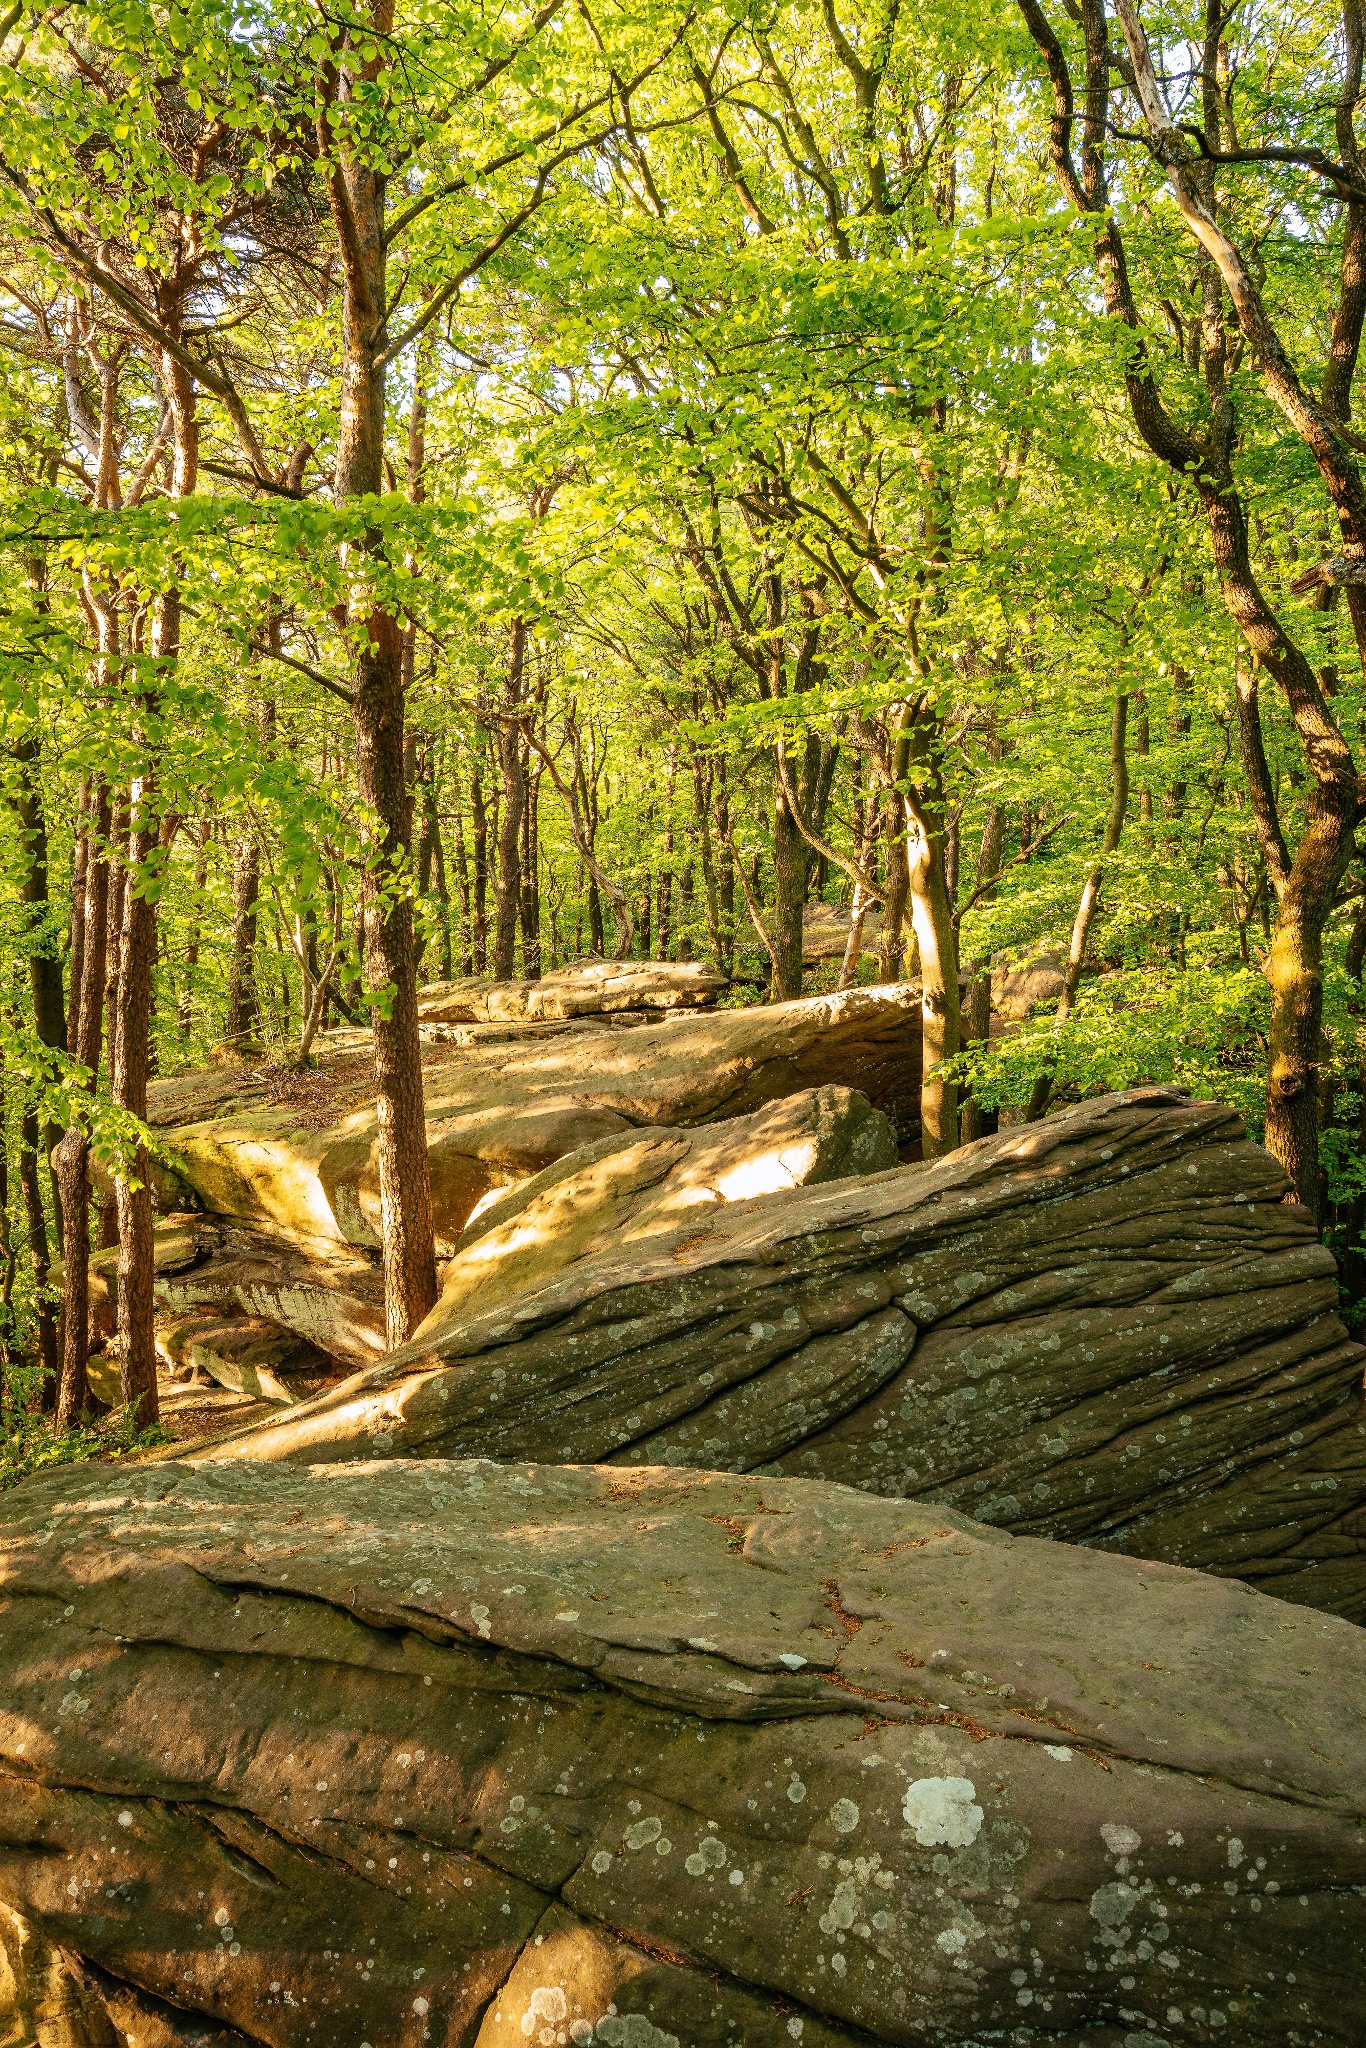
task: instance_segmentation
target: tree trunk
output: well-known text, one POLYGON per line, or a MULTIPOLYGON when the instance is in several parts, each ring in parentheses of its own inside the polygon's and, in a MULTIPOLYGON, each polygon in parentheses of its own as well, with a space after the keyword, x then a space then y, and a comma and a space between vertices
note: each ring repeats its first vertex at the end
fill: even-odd
POLYGON ((955 1149, 958 1143, 957 1084, 934 1071, 940 1064, 955 1059, 960 1045, 960 1000, 956 934, 945 866, 946 819, 937 751, 938 721, 928 707, 920 707, 903 722, 894 759, 894 780, 905 784, 906 852, 912 924, 920 955, 922 1039, 921 1154, 927 1162, 955 1149))
MULTIPOLYGON (((373 529, 348 553, 351 593, 348 623, 357 647, 353 703, 358 789, 376 823, 363 907, 367 977, 372 997, 378 1132, 377 1151, 388 1338, 392 1347, 404 1341, 436 1301, 436 1279, 431 1194, 417 1009, 412 900, 408 876, 408 803, 405 773, 401 627, 369 590, 365 559, 382 557, 384 539, 373 529)), ((372 157, 335 144, 326 115, 319 115, 328 186, 342 260, 342 375, 334 493, 339 503, 384 493, 385 366, 382 353, 387 315, 385 223, 386 176, 372 157)), ((374 0, 371 20, 382 45, 393 23, 390 0, 374 0)), ((387 59, 377 53, 356 81, 367 90, 387 59)))
POLYGON ((808 866, 808 847, 795 822, 780 778, 775 786, 773 853, 774 879, 774 943, 772 951, 774 974, 772 1000, 780 1002, 801 997, 803 981, 802 958, 803 944, 802 913, 805 902, 808 866))
MULTIPOLYGON (((20 1133, 19 1176, 28 1229, 30 1263, 33 1277, 38 1335, 38 1359, 43 1375, 39 1406, 46 1412, 56 1406, 59 1368, 57 1326, 46 1295, 50 1280, 50 1250, 39 1163, 41 1136, 37 1112, 29 1107, 23 1114, 20 1133)), ((56 1217, 59 1237, 61 1232, 61 1209, 56 1217)))
POLYGON ((539 979, 542 971, 540 925, 539 852, 538 804, 540 775, 526 772, 526 798, 524 806, 520 855, 520 911, 524 977, 529 980, 539 979))
POLYGON ((889 800, 886 825, 887 841, 883 922, 879 955, 879 978, 882 983, 896 982, 904 979, 902 937, 909 886, 906 840, 902 825, 900 801, 893 794, 889 800))
MULTIPOLYGON (((88 1130, 79 1118, 71 1124, 52 1155, 59 1189, 63 1252, 63 1294, 60 1333, 61 1356, 56 1413, 59 1428, 72 1428, 88 1404, 87 1364, 89 1337, 89 1233, 88 1130)), ((108 790, 102 785, 92 794, 82 916, 83 936, 80 989, 75 1004, 75 1026, 68 1050, 90 1072, 92 1088, 100 1059, 109 894, 108 840, 111 820, 108 790)))
POLYGON ((512 622, 504 714, 493 728, 502 793, 498 838, 498 861, 494 887, 495 903, 494 979, 513 979, 520 908, 522 830, 526 799, 526 776, 522 753, 522 735, 515 713, 521 702, 526 640, 526 623, 520 619, 512 622))
MULTIPOLYGON (((118 1173, 115 1178, 119 1239, 118 1294, 121 1394, 131 1424, 141 1429, 159 1420, 154 1332, 154 1250, 149 1158, 145 1147, 139 1145, 131 1174, 118 1173)), ((149 812, 153 791, 145 787, 131 839, 129 884, 126 890, 119 1000, 120 1012, 112 1091, 116 1102, 142 1120, 146 1119, 150 1040, 149 1031, 156 938, 156 906, 145 894, 146 864, 158 838, 149 812)), ((179 639, 179 591, 162 597, 158 653, 175 655, 179 639)))
MULTIPOLYGON (((467 977, 475 973, 470 876, 458 782, 455 791, 454 833, 455 867, 456 884, 460 903, 461 929, 461 974, 467 977)), ((450 972, 448 956, 446 972, 450 972)), ((449 924, 447 928, 449 942, 449 924)))
POLYGON ((484 799, 479 756, 477 751, 473 756, 471 786, 471 809, 473 832, 473 922, 471 928, 473 972, 483 976, 487 966, 487 898, 489 833, 487 811, 484 799))
POLYGON ((245 835, 238 840, 234 850, 232 882, 233 909, 225 1038, 228 1044, 250 1056, 259 1050, 260 1007, 256 979, 257 908, 260 885, 260 854, 254 838, 245 835))
MULTIPOLYGON (((49 853, 46 816, 36 770, 41 754, 37 738, 32 735, 17 743, 12 752, 18 768, 15 808, 20 852, 19 896, 25 911, 25 937, 35 1031, 42 1045, 64 1052, 67 1048, 67 1023, 62 966, 49 891, 49 853)), ((55 1371, 51 1313, 44 1306, 40 1311, 40 1345, 44 1365, 55 1371)), ((48 1121, 41 1138, 48 1161, 61 1135, 56 1126, 48 1121)), ((45 1224, 42 1233, 42 1276, 38 1292, 47 1284, 48 1258, 45 1224)), ((59 1237, 61 1228, 55 1176, 49 1170, 59 1237)), ((83 825, 78 822, 77 866, 82 863, 83 825)), ((85 789, 77 819, 83 821, 85 789)), ((20 1177, 24 1186, 24 1171, 21 1152, 20 1177)), ((82 866, 82 927, 83 923, 83 870, 82 866)))

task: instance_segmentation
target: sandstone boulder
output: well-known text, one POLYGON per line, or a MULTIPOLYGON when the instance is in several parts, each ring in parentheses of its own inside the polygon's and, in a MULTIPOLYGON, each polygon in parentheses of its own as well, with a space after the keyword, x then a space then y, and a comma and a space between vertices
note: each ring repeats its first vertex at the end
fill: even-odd
MULTIPOLYGON (((427 1047, 424 1077, 438 1249, 449 1257, 478 1204, 587 1144, 646 1125, 692 1126, 747 1113, 767 1102, 830 1083, 858 1089, 889 1116, 902 1139, 918 1129, 920 1060, 918 989, 894 985, 782 1004, 668 1019, 616 1032, 591 1024, 530 1042, 427 1047)), ((151 1089, 150 1120, 165 1133, 180 1171, 207 1210, 290 1233, 378 1248, 379 1200, 372 1070, 366 1049, 349 1045, 318 1073, 294 1077, 181 1077, 151 1089)))
POLYGON ((997 2043, 1349 2048, 1358 2038, 1366 1893, 1362 1631, 1206 1576, 1007 1536, 930 1505, 891 1503, 815 1482, 636 1469, 515 1468, 433 1462, 349 1468, 70 1468, 27 1481, 0 1501, 0 1894, 38 1937, 213 2040, 215 2027, 276 2048, 572 2042, 618 2048, 850 2048, 867 2041, 955 2048, 997 2043))
POLYGON ((1062 995, 1065 985, 1064 962, 1061 954, 1055 951, 1048 951, 1022 961, 997 960, 991 970, 991 1006, 996 1016, 1011 1023, 1026 1020, 1040 1003, 1055 1001, 1062 995))
POLYGON ((524 1019, 562 1019, 642 1011, 665 1011, 710 1005, 728 984, 728 978, 705 961, 611 961, 588 959, 548 972, 535 981, 492 981, 477 977, 430 985, 419 991, 419 1018, 425 1023, 520 1021, 524 1019))
MULTIPOLYGON (((225 1332, 234 1318, 254 1325, 254 1336, 264 1340, 276 1331, 289 1342, 273 1362, 303 1374, 317 1370, 319 1357, 356 1366, 369 1365, 385 1354, 387 1344, 382 1276, 375 1261, 360 1251, 327 1239, 308 1240, 245 1227, 228 1218, 185 1212, 159 1222, 154 1233, 155 1294, 161 1321, 159 1350, 168 1369, 195 1365, 188 1351, 208 1310, 225 1332)), ((98 1254, 90 1260, 92 1297, 116 1307, 117 1250, 98 1254)))
POLYGON ((266 1318, 201 1310, 160 1314, 156 1323, 157 1356, 171 1380, 216 1385, 268 1402, 290 1405, 340 1378, 342 1368, 296 1333, 266 1318))
POLYGON ((444 1268, 441 1300, 415 1339, 429 1338, 468 1308, 488 1309, 578 1261, 658 1234, 687 1219, 698 1220, 720 1205, 854 1175, 873 1174, 897 1166, 896 1137, 888 1120, 854 1090, 828 1087, 781 1099, 750 1115, 688 1130, 644 1127, 585 1146, 498 1198, 465 1228, 455 1256, 444 1268))
POLYGON ((359 1377, 204 1454, 310 1460, 417 1454, 643 1462, 788 1472, 947 1503, 986 1523, 1246 1577, 1328 1610, 1366 1616, 1366 1422, 1362 1402, 1362 1352, 1338 1319, 1335 1267, 1304 1211, 1284 1201, 1285 1177, 1227 1107, 1152 1088, 1082 1103, 1038 1124, 982 1140, 933 1165, 765 1198, 589 1260, 483 1314, 466 1312, 359 1377))

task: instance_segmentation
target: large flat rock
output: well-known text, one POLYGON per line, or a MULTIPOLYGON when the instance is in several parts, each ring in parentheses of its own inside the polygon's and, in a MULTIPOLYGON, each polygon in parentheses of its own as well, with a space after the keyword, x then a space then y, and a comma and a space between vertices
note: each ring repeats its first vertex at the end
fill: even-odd
POLYGON ((983 1140, 934 1165, 770 1196, 590 1260, 483 1314, 466 1313, 352 1381, 205 1454, 310 1460, 417 1454, 639 1461, 799 1473, 890 1495, 939 1499, 986 1523, 1246 1577, 1335 1612, 1366 1616, 1366 1420, 1361 1402, 1362 1352, 1338 1318, 1336 1271, 1304 1211, 1284 1201, 1284 1175, 1228 1108, 1154 1088, 1083 1103, 1039 1124, 983 1140))
MULTIPOLYGON (((782 1004, 678 1017, 618 1030, 590 1019, 578 1028, 555 1027, 551 1037, 428 1047, 423 1068, 439 1251, 449 1256, 479 1203, 587 1144, 642 1126, 693 1126, 748 1113, 768 1102, 830 1083, 858 1089, 890 1117, 901 1138, 918 1128, 920 1038, 918 990, 899 984, 782 1004)), ((180 1077, 153 1086, 150 1117, 165 1132, 180 1172, 207 1210, 291 1232, 375 1249, 380 1240, 374 1087, 365 1048, 349 1044, 317 1073, 290 1080, 246 1073, 180 1077)))
POLYGON ((615 961, 588 959, 549 972, 535 980, 494 981, 478 976, 429 985, 418 992, 418 1013, 424 1023, 520 1021, 526 1019, 556 1019, 709 1006, 728 985, 728 978, 707 962, 615 961))
POLYGON ((272 2048, 566 2041, 620 2048, 853 2048, 856 2042, 1118 2048, 1127 2042, 1345 2048, 1356 2042, 1366 1936, 1366 1636, 1354 1626, 1200 1574, 1007 1536, 934 1506, 888 1502, 818 1482, 645 1469, 510 1467, 440 1461, 357 1467, 70 1468, 29 1480, 0 1500, 0 1894, 30 1930, 150 2000, 272 2048))

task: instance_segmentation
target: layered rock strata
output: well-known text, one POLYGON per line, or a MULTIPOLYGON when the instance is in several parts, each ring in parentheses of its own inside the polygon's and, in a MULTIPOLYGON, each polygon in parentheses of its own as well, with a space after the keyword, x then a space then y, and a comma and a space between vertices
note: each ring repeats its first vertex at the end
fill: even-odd
POLYGON ((1366 1428, 1361 1389, 1363 1353, 1338 1318, 1335 1267, 1304 1211, 1284 1201, 1285 1177, 1229 1109, 1156 1088, 1086 1102, 1035 1125, 980 1141, 931 1166, 767 1197, 591 1259, 481 1315, 465 1307, 366 1374, 204 1455, 305 1461, 410 1454, 646 1462, 793 1473, 947 1503, 987 1523, 1245 1577, 1335 1612, 1366 1615, 1366 1428))
MULTIPOLYGON (((900 984, 777 1005, 668 1019, 617 1030, 591 1020, 548 1037, 427 1048, 424 1079, 438 1249, 449 1256, 478 1204, 583 1146, 643 1126, 695 1126, 750 1113, 768 1102, 831 1083, 858 1089, 889 1116, 902 1140, 918 1128, 920 1046, 918 990, 900 984)), ((152 1086, 149 1115, 171 1149, 176 1170, 205 1210, 294 1234, 377 1249, 380 1218, 372 1067, 363 1047, 335 1054, 321 1072, 291 1081, 242 1074, 180 1077, 152 1086)))
POLYGON ((1352 1626, 1202 1575, 1004 1536, 937 1507, 881 1501, 817 1482, 634 1469, 513 1468, 434 1462, 353 1468, 171 1467, 45 1474, 0 1499, 0 1893, 27 1926, 160 2010, 276 2048, 567 2041, 617 2048, 849 2048, 866 2041, 974 2048, 983 2042, 1345 2048, 1356 2041, 1366 1926, 1365 1635, 1352 1626))

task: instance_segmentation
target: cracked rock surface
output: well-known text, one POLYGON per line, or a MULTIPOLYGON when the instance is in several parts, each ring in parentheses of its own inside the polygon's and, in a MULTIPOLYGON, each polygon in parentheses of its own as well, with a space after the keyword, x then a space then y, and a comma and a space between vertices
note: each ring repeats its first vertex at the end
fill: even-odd
POLYGON ((1284 1202, 1284 1175, 1229 1108, 1150 1088, 1091 1101, 923 1166, 764 1197, 590 1259, 480 1314, 477 1304, 332 1391, 211 1446, 202 1456, 309 1459, 426 1455, 639 1462, 782 1472, 943 1502, 986 1523, 1239 1576, 1353 1619, 1366 1618, 1366 1431, 1361 1386, 1363 1353, 1338 1318, 1335 1267, 1303 1210, 1284 1202))
POLYGON ((818 1482, 694 1472, 425 1461, 342 1467, 236 1465, 64 1470, 29 1480, 0 1500, 0 1894, 25 1925, 138 1997, 274 2048, 369 2042, 373 2048, 560 2040, 622 2048, 836 2048, 862 2041, 1102 2048, 1143 2041, 1343 2048, 1356 2041, 1366 1896, 1362 1721, 1366 1636, 1351 1624, 1201 1574, 1006 1536, 931 1505, 889 1502, 818 1482))

